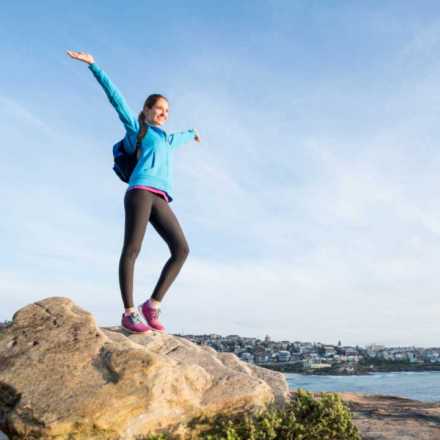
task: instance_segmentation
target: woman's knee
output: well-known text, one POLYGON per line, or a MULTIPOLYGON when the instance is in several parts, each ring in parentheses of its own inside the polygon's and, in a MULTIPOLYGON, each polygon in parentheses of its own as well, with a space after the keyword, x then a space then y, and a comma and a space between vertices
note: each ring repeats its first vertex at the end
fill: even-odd
POLYGON ((140 252, 141 248, 141 246, 137 245, 130 245, 132 246, 127 246, 123 248, 121 258, 123 258, 131 260, 136 260, 140 252))
POLYGON ((188 256, 190 251, 189 247, 187 243, 182 243, 184 244, 180 244, 173 249, 171 251, 172 257, 173 257, 178 260, 185 261, 188 256))

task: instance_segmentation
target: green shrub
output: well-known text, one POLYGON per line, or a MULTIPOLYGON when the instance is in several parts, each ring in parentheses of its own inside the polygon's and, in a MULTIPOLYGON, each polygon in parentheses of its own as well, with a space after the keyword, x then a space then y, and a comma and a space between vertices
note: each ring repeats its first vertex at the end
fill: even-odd
MULTIPOLYGON (((198 437, 201 440, 361 440, 358 430, 352 422, 350 410, 336 393, 321 393, 319 398, 314 398, 312 394, 300 388, 296 393, 293 394, 284 409, 277 409, 273 404, 253 414, 240 414, 232 416, 220 415, 210 419, 206 418, 194 420, 187 426, 191 429, 202 428, 198 437)), ((162 434, 150 436, 145 440, 171 440, 171 437, 162 434)))
POLYGON ((152 434, 145 439, 148 440, 166 440, 170 439, 170 437, 164 434, 158 434, 160 435, 152 434))

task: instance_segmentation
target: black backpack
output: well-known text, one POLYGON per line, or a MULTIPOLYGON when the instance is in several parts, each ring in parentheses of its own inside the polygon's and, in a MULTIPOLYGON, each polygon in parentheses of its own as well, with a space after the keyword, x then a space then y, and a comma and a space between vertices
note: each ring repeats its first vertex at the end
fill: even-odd
POLYGON ((113 155, 114 161, 113 170, 122 181, 128 183, 131 175, 137 163, 138 159, 138 152, 139 148, 137 145, 135 151, 131 154, 126 151, 123 144, 123 138, 113 146, 113 155))

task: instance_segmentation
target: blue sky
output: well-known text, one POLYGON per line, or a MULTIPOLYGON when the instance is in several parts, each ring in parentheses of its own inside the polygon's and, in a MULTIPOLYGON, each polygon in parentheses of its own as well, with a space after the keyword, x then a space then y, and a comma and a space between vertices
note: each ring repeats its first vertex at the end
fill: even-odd
MULTIPOLYGON (((175 200, 170 205, 180 221, 192 252, 163 302, 163 321, 170 332, 231 334, 328 343, 439 346, 440 284, 437 265, 440 260, 440 56, 440 7, 437 2, 383 1, 194 1, 182 2, 52 1, 6 4, 1 11, 0 125, 3 155, 0 227, 3 251, 0 255, 0 319, 10 319, 17 309, 48 296, 66 296, 94 314, 99 325, 118 325, 122 311, 117 275, 124 226, 123 199, 125 186, 112 172, 111 146, 124 134, 121 123, 86 65, 66 57, 66 49, 89 51, 122 91, 133 110, 138 113, 148 93, 164 93, 170 100, 169 132, 197 127, 203 143, 191 143, 176 152, 174 163, 175 200)), ((135 270, 135 296, 137 304, 149 295, 168 256, 168 248, 150 225, 135 270)))

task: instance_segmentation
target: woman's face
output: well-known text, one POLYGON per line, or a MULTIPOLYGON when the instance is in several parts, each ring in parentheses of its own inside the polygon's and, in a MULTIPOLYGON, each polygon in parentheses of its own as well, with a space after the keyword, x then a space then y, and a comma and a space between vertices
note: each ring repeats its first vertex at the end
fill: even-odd
POLYGON ((151 109, 145 106, 143 110, 147 123, 155 125, 163 125, 167 121, 168 117, 168 103, 166 99, 158 98, 156 102, 151 109))

